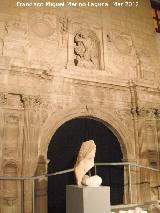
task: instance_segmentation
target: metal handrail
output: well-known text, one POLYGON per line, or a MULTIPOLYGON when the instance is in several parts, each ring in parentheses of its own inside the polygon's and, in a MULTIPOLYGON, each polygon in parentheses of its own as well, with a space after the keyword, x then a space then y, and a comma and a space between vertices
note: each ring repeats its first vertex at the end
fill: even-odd
MULTIPOLYGON (((32 200, 32 213, 36 212, 35 211, 35 180, 42 179, 53 176, 58 175, 69 173, 74 171, 74 168, 70 168, 72 169, 69 169, 53 173, 48 174, 44 174, 37 176, 30 176, 32 177, 24 176, 19 177, 7 176, 0 176, 0 181, 3 180, 13 180, 20 181, 31 180, 32 182, 32 195, 33 193, 32 200)), ((131 205, 133 200, 132 191, 132 182, 131 167, 136 167, 143 168, 151 170, 158 172, 160 171, 159 169, 156 169, 154 168, 141 165, 138 164, 134 162, 114 162, 112 163, 95 163, 94 166, 95 170, 95 174, 97 174, 96 168, 98 167, 96 166, 116 166, 120 165, 124 166, 128 166, 128 182, 129 186, 128 190, 129 194, 129 199, 131 205)), ((22 211, 20 212, 23 212, 23 208, 22 211)))
POLYGON ((72 169, 65 170, 53 173, 38 175, 40 176, 30 176, 32 177, 25 176, 21 177, 23 176, 20 177, 8 176, 0 176, 0 180, 34 180, 47 177, 51 176, 55 176, 56 175, 69 173, 74 171, 73 167, 72 169))
MULTIPOLYGON (((74 171, 74 168, 70 168, 72 169, 69 169, 53 173, 38 175, 40 176, 30 176, 32 177, 24 176, 17 177, 15 176, 0 176, 0 180, 34 180, 42 178, 44 178, 57 175, 69 173, 74 171)), ((124 165, 139 167, 139 168, 143 168, 159 172, 160 170, 158 169, 157 169, 150 167, 145 166, 132 162, 115 162, 111 163, 95 163, 94 167, 99 166, 109 166, 122 165, 126 166, 124 165)))
POLYGON ((120 162, 116 163, 95 163, 96 166, 103 166, 110 165, 108 166, 115 165, 127 165, 134 166, 147 169, 155 171, 160 171, 159 169, 157 169, 150 167, 145 166, 135 163, 123 162, 120 162))

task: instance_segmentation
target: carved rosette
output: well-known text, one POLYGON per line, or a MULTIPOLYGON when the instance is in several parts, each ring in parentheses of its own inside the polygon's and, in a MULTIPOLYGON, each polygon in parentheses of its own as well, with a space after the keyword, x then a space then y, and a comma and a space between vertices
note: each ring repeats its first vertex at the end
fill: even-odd
POLYGON ((42 39, 45 38, 50 38, 55 36, 56 24, 56 17, 54 15, 41 13, 39 12, 35 12, 34 14, 30 14, 29 24, 29 28, 30 32, 31 32, 38 37, 42 39))
POLYGON ((42 98, 41 100, 40 96, 33 96, 29 95, 31 96, 22 95, 22 101, 24 105, 24 108, 31 109, 35 109, 39 108, 42 103, 42 98))
POLYGON ((114 38, 114 42, 113 42, 116 49, 121 53, 125 55, 127 55, 132 54, 133 50, 133 43, 130 35, 129 35, 122 33, 118 35, 114 38))

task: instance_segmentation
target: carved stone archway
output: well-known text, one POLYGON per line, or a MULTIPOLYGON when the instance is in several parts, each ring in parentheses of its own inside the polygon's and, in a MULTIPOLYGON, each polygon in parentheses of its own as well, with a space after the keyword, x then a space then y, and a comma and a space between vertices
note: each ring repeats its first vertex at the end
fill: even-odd
POLYGON ((83 106, 78 106, 74 108, 69 108, 65 110, 61 110, 56 113, 53 113, 46 121, 43 127, 42 128, 41 135, 41 139, 39 142, 39 156, 44 156, 45 159, 47 159, 47 154, 48 146, 52 137, 56 131, 61 125, 70 120, 74 118, 81 117, 91 117, 94 119, 98 120, 106 125, 116 136, 121 146, 125 162, 126 160, 130 161, 135 160, 134 151, 133 140, 134 140, 129 133, 125 126, 124 126, 119 118, 110 113, 106 110, 99 107, 94 107, 87 105, 83 106))
MULTIPOLYGON (((89 105, 85 105, 80 107, 80 106, 73 108, 69 108, 65 110, 60 110, 59 112, 51 114, 51 115, 46 121, 43 127, 42 128, 41 134, 41 139, 39 142, 39 156, 44 158, 44 166, 46 169, 45 173, 47 173, 47 163, 48 165, 47 157, 47 153, 48 147, 52 137, 58 128, 66 122, 72 119, 80 117, 87 117, 92 118, 101 122, 107 126, 115 135, 119 141, 124 158, 124 161, 133 161, 135 160, 134 143, 133 139, 130 135, 127 129, 123 125, 119 118, 110 113, 105 109, 98 107, 94 107, 89 105)), ((42 189, 46 191, 43 195, 41 199, 43 200, 47 200, 46 198, 47 194, 47 187, 46 189, 42 189)), ((37 212, 44 212, 44 208, 39 207, 37 212)), ((45 203, 39 200, 38 203, 45 203)), ((47 208, 47 204, 46 206, 45 208, 47 208)), ((39 206, 41 205, 36 205, 39 206)))

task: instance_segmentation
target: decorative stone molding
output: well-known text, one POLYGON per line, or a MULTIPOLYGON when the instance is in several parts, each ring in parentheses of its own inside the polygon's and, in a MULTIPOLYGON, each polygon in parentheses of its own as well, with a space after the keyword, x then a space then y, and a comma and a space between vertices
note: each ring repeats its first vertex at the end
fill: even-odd
MULTIPOLYGON (((11 206, 15 205, 15 204, 17 200, 17 182, 12 180, 7 180, 9 181, 4 181, 3 184, 4 193, 3 197, 4 201, 8 204, 7 205, 11 206)), ((17 163, 13 160, 6 162, 3 167, 4 175, 5 176, 17 176, 18 172, 17 163)))
POLYGON ((120 53, 125 54, 127 55, 132 53, 133 43, 130 35, 124 34, 120 33, 122 34, 117 35, 114 39, 114 44, 116 48, 120 53))
POLYGON ((61 33, 66 33, 68 30, 68 19, 65 17, 60 17, 58 18, 59 24, 59 29, 61 33))
POLYGON ((22 108, 23 106, 21 100, 21 94, 11 93, 0 93, 0 106, 12 108, 16 109, 14 108, 22 108))
POLYGON ((19 121, 19 117, 15 114, 7 114, 6 117, 6 122, 10 124, 17 124, 19 121))
POLYGON ((40 76, 41 76, 42 79, 48 80, 52 80, 53 78, 52 71, 53 73, 52 69, 47 69, 49 70, 43 70, 40 76))
POLYGON ((108 32, 105 33, 104 40, 104 51, 106 54, 104 55, 105 65, 106 71, 108 71, 108 67, 111 71, 111 75, 121 76, 122 75, 124 79, 125 78, 130 79, 136 79, 139 71, 139 61, 136 54, 136 50, 133 41, 131 34, 127 34, 127 33, 120 30, 111 30, 108 37, 108 32), (125 73, 125 75, 124 76, 124 71, 127 66, 128 68, 125 73))
POLYGON ((55 32, 56 26, 56 19, 54 15, 41 13, 37 12, 33 13, 35 14, 31 14, 31 19, 29 21, 30 31, 34 33, 34 35, 36 35, 38 37, 43 39, 44 38, 48 38, 52 36, 55 32))
POLYGON ((7 94, 3 93, 0 93, 0 105, 6 105, 7 103, 7 94))
POLYGON ((58 17, 58 21, 59 35, 59 46, 61 47, 65 47, 66 42, 64 41, 67 41, 68 24, 68 19, 65 17, 58 17))
POLYGON ((155 109, 155 117, 158 119, 160 119, 160 109, 155 109))
POLYGON ((42 102, 42 98, 41 100, 40 96, 34 96, 28 95, 30 96, 24 95, 23 94, 21 99, 24 105, 24 108, 35 108, 40 107, 40 106, 42 102))
POLYGON ((127 129, 132 129, 131 124, 130 120, 131 122, 131 117, 130 119, 131 116, 129 112, 127 111, 115 110, 117 111, 114 111, 115 116, 119 118, 121 120, 123 124, 126 128, 127 129))
POLYGON ((50 23, 45 20, 37 20, 32 26, 32 31, 38 36, 42 38, 49 37, 54 31, 54 30, 50 25, 50 23))
POLYGON ((0 56, 3 56, 4 45, 4 41, 1 37, 0 39, 0 56))
POLYGON ((155 118, 156 109, 154 108, 148 108, 140 107, 142 108, 138 107, 133 108, 135 107, 131 108, 131 113, 133 116, 133 117, 137 116, 142 117, 152 118, 151 119, 155 118))

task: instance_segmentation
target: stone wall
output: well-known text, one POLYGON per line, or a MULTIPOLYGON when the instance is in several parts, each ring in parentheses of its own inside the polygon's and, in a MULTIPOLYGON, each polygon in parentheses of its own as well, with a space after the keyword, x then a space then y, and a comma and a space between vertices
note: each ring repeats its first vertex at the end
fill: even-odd
MULTIPOLYGON (((0 4, 0 121, 0 170, 1 176, 31 176, 46 172, 47 158, 47 150, 50 140, 56 129, 66 121, 79 116, 90 116, 104 121, 115 134, 121 144, 125 160, 159 168, 160 126, 159 114, 160 106, 160 95, 159 84, 160 80, 157 47, 152 21, 150 4, 148 0, 141 0, 139 7, 105 7, 91 8, 87 7, 69 8, 16 8, 14 1, 6 1, 6 9, 0 4)), ((1 206, 0 212, 21 212, 21 208, 28 213, 32 211, 32 202, 31 183, 26 181, 22 192, 19 182, 9 182, 1 183, 1 206), (22 193, 26 193, 23 208, 20 204, 22 193), (14 189, 8 191, 8 187, 14 189)), ((134 202, 141 202, 157 198, 158 176, 148 173, 144 178, 145 171, 141 170, 132 171, 136 186, 134 192, 134 202), (146 197, 142 195, 147 190, 146 197)), ((42 206, 38 212, 44 212, 42 200, 46 199, 46 183, 36 185, 42 193, 38 201, 42 206)))

